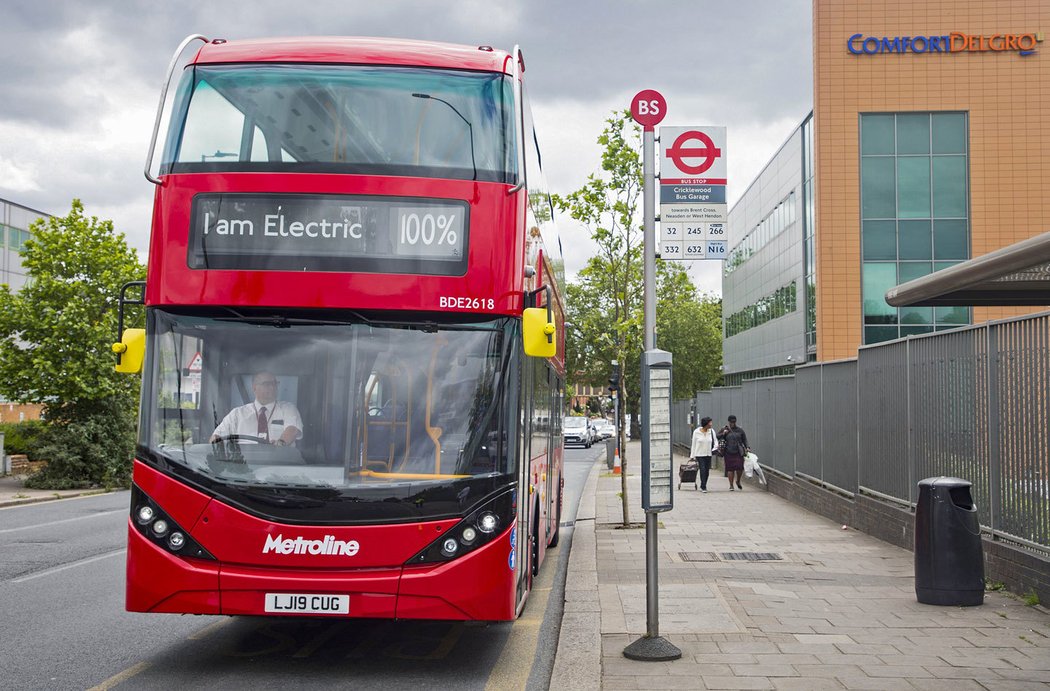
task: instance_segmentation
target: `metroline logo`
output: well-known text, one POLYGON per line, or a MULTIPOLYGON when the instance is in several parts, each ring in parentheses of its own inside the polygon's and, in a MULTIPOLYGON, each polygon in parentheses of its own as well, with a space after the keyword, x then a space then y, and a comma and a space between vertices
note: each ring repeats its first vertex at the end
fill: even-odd
POLYGON ((866 36, 861 33, 853 34, 847 41, 848 50, 854 54, 909 53, 1011 52, 1016 52, 1023 57, 1035 53, 1036 44, 1043 41, 1043 32, 1017 34, 1005 33, 989 35, 971 35, 958 32, 950 32, 949 34, 932 36, 913 36, 884 37, 866 36))
POLYGON ((317 540, 304 539, 301 535, 294 539, 283 539, 282 533, 276 536, 268 535, 262 553, 274 552, 278 554, 344 555, 349 556, 355 556, 359 550, 359 544, 356 540, 344 541, 337 540, 331 535, 326 535, 323 539, 317 540))

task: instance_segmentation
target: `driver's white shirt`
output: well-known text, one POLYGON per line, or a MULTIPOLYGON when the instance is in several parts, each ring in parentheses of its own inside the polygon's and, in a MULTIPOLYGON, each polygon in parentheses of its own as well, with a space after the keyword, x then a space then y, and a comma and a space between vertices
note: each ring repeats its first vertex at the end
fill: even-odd
POLYGON ((279 401, 263 404, 257 401, 232 409, 218 425, 213 434, 223 437, 238 435, 261 438, 266 441, 275 441, 281 437, 286 427, 293 426, 297 429, 296 440, 301 439, 303 426, 299 411, 293 402, 279 401), (265 408, 268 424, 268 434, 258 433, 258 414, 265 408))

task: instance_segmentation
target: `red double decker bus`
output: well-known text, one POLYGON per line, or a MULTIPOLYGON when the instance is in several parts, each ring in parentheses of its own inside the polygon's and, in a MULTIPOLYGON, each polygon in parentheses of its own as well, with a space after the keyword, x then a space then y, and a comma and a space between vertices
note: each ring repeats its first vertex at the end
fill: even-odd
POLYGON ((494 620, 513 620, 523 606, 547 548, 557 543, 562 491, 563 326, 561 250, 523 81, 521 52, 411 41, 335 38, 229 41, 194 36, 176 50, 172 73, 187 45, 202 42, 158 112, 168 122, 157 162, 152 144, 145 175, 157 184, 144 304, 147 328, 123 332, 118 370, 144 372, 128 539, 126 607, 133 612, 494 620))

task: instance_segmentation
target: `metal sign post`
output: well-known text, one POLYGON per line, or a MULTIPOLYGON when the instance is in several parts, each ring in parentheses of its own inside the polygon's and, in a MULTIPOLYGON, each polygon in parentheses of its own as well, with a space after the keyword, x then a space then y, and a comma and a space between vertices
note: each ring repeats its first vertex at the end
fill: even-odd
MULTIPOLYGON (((661 122, 666 112, 666 101, 657 91, 645 90, 635 96, 631 105, 632 118, 643 126, 643 183, 644 331, 643 380, 650 373, 646 359, 655 348, 655 253, 656 249, 655 226, 655 126, 661 122)), ((659 635, 657 546, 658 534, 657 511, 643 504, 646 514, 647 634, 624 648, 623 654, 630 659, 645 661, 667 661, 681 658, 681 650, 659 635)), ((652 421, 645 411, 651 411, 650 391, 643 386, 642 446, 644 455, 651 451, 654 431, 652 421)), ((652 488, 647 483, 652 479, 650 461, 643 455, 643 496, 647 503, 651 498, 652 488)), ((666 374, 668 395, 670 390, 670 354, 667 353, 666 374)), ((666 432, 669 441, 669 411, 670 403, 668 397, 668 422, 666 432)))

